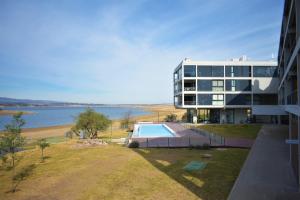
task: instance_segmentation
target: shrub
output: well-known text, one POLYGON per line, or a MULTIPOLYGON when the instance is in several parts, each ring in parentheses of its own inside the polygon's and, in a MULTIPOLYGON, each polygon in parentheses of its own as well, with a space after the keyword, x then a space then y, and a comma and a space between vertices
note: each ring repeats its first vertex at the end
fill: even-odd
POLYGON ((165 119, 166 122, 175 122, 177 118, 177 115, 175 114, 170 114, 166 116, 165 119))
POLYGON ((73 137, 73 131, 70 130, 70 131, 65 132, 65 137, 72 139, 73 137))
POLYGON ((185 114, 183 115, 181 120, 183 121, 181 122, 187 122, 187 113, 183 113, 185 114))
POLYGON ((131 141, 133 142, 129 143, 128 147, 131 148, 138 148, 139 146, 139 142, 137 141, 131 141))

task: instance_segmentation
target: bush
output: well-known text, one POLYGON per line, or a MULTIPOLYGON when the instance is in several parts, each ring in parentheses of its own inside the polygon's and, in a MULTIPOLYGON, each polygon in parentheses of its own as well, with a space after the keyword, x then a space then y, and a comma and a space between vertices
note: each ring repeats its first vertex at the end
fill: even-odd
POLYGON ((181 120, 183 121, 181 122, 187 122, 187 113, 183 113, 185 114, 183 115, 181 120))
POLYGON ((173 114, 170 114, 166 116, 165 119, 166 122, 175 122, 177 118, 177 115, 173 114))
POLYGON ((139 142, 137 141, 131 141, 133 142, 129 143, 128 147, 131 148, 138 148, 139 146, 139 142))
POLYGON ((73 133, 74 135, 73 131, 69 130, 71 131, 67 131, 65 134, 65 137, 68 138, 72 139, 73 137, 73 133))

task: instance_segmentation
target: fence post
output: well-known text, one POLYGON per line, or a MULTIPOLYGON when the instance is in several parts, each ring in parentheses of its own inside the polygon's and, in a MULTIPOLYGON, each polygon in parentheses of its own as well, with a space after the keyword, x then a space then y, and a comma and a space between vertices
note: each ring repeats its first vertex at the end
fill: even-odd
POLYGON ((148 146, 148 137, 146 141, 147 141, 147 148, 148 146))
POLYGON ((169 144, 169 136, 168 139, 168 147, 170 147, 169 144))

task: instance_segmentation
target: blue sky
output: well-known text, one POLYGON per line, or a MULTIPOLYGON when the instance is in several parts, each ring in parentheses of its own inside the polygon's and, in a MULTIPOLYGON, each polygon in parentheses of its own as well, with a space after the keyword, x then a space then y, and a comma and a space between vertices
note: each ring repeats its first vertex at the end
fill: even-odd
POLYGON ((209 1, 197 0, 168 0, 104 1, 78 1, 74 0, 66 1, 21 1, 0 0, 0 96, 16 98, 43 99, 76 102, 103 103, 171 103, 173 99, 172 73, 175 67, 186 57, 196 60, 225 60, 246 55, 251 59, 259 60, 264 59, 271 59, 272 54, 277 55, 283 5, 283 0, 213 0, 209 1))

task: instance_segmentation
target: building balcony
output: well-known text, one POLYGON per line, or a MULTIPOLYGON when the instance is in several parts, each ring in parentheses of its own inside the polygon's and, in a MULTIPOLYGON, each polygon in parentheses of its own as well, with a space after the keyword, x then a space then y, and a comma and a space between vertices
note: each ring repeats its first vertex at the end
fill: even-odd
POLYGON ((196 105, 196 101, 184 101, 184 105, 196 105))
POLYGON ((185 86, 184 91, 196 91, 196 87, 186 87, 185 86))

